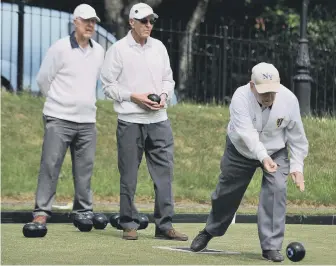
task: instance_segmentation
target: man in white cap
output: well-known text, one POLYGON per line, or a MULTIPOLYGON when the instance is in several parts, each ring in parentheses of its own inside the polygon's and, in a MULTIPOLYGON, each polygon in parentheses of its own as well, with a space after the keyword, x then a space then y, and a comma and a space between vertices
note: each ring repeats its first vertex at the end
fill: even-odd
POLYGON ((71 35, 58 40, 48 49, 37 76, 37 83, 46 100, 43 111, 44 131, 44 136, 36 196, 33 222, 46 224, 47 218, 51 216, 52 204, 55 197, 57 183, 59 175, 67 149, 70 147, 75 190, 73 211, 87 213, 92 212, 91 178, 93 169, 96 146, 96 87, 105 53, 103 47, 90 38, 94 34, 96 22, 100 21, 94 9, 86 4, 80 4, 74 11, 74 19, 75 31, 71 35))
POLYGON ((172 219, 174 211, 174 206, 172 189, 173 169, 173 136, 170 122, 167 115, 166 103, 172 96, 175 84, 173 77, 168 54, 166 48, 162 42, 150 36, 155 20, 158 16, 148 4, 138 3, 131 8, 129 16, 129 22, 131 29, 125 37, 118 41, 107 51, 101 74, 101 78, 105 95, 114 100, 114 109, 118 115, 117 136, 118 158, 118 166, 120 174, 120 224, 123 228, 123 239, 134 240, 138 239, 137 229, 139 228, 139 220, 138 213, 133 201, 136 189, 138 169, 145 151, 147 165, 154 184, 155 196, 155 204, 154 217, 156 226, 155 237, 160 238, 185 241, 189 238, 172 227, 172 219), (147 96, 153 92, 159 96, 159 102, 150 101, 147 96))
POLYGON ((308 153, 308 144, 300 114, 299 104, 295 95, 280 83, 279 71, 271 64, 262 62, 253 67, 251 80, 248 84, 238 88, 233 95, 230 107, 230 121, 228 125, 225 151, 220 164, 221 172, 217 186, 212 195, 212 207, 205 228, 196 236, 191 245, 191 250, 197 252, 205 249, 208 243, 212 238, 224 235, 228 228, 238 208, 246 190, 257 168, 261 167, 263 171, 262 184, 258 209, 258 229, 262 255, 265 259, 276 262, 284 261, 281 251, 285 228, 287 177, 290 173, 297 187, 304 192, 304 181, 303 170, 304 160, 308 153), (288 160, 288 148, 291 156, 288 160))

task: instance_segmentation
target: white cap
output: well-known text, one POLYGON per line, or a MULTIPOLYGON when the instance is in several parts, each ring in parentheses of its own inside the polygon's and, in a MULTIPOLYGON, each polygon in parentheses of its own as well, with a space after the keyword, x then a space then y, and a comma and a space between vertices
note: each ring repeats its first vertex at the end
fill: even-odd
POLYGON ((98 22, 100 22, 100 18, 98 17, 94 8, 87 4, 79 4, 75 9, 73 14, 75 18, 75 19, 79 17, 85 19, 95 18, 98 22))
POLYGON ((153 14, 154 18, 158 18, 158 16, 148 4, 143 3, 140 3, 133 5, 130 11, 129 16, 130 19, 142 19, 153 14))
POLYGON ((280 79, 278 70, 271 64, 263 62, 261 62, 253 67, 252 70, 251 80, 255 85, 257 92, 261 94, 263 93, 272 92, 278 92, 280 88, 280 79))

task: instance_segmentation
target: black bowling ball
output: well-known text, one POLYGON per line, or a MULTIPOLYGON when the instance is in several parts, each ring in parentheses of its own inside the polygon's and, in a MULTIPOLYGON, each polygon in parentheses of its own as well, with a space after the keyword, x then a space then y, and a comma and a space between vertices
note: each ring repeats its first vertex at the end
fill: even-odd
POLYGON ((93 223, 92 220, 87 218, 84 214, 79 213, 75 215, 74 220, 73 222, 76 227, 82 232, 87 232, 91 231, 93 227, 93 223))
POLYGON ((105 229, 106 226, 108 222, 108 217, 107 219, 106 215, 102 214, 95 214, 92 221, 93 221, 93 227, 96 229, 101 230, 105 229))
POLYGON ((45 224, 35 223, 31 222, 26 224, 23 226, 23 235, 28 238, 35 238, 44 237, 47 233, 47 228, 45 224))
POLYGON ((287 258, 292 261, 295 262, 301 261, 305 256, 306 251, 302 243, 296 242, 292 242, 287 246, 286 251, 287 258))

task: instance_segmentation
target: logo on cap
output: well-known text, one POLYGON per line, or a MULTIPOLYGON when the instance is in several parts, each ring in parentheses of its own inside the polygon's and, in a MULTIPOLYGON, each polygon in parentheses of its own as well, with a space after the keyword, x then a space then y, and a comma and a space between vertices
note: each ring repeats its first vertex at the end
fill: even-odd
POLYGON ((265 79, 272 80, 273 76, 272 74, 268 73, 263 73, 262 76, 263 74, 263 79, 265 79))

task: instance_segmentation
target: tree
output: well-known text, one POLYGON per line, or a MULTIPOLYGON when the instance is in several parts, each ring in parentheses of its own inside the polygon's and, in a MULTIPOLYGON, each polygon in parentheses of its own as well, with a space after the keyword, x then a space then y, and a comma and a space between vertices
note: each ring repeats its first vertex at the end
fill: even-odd
POLYGON ((210 0, 199 0, 191 18, 188 23, 186 29, 186 33, 183 38, 181 44, 181 54, 179 68, 179 83, 178 90, 179 98, 183 100, 186 97, 187 83, 190 77, 189 69, 192 69, 193 65, 193 41, 195 32, 205 15, 210 0))
MULTIPOLYGON (((268 32, 267 38, 273 40, 288 40, 296 43, 299 37, 300 25, 300 12, 293 8, 288 7, 285 3, 285 0, 281 0, 273 7, 265 6, 265 11, 256 18, 256 27, 262 31, 268 32)), ((310 45, 323 50, 335 50, 336 46, 336 40, 334 36, 336 36, 336 20, 335 22, 336 11, 320 4, 316 4, 309 9, 307 31, 310 45)))
MULTIPOLYGON (((313 2, 308 11, 307 36, 309 48, 309 64, 306 63, 310 71, 310 75, 312 79, 313 88, 312 93, 312 99, 315 103, 315 111, 326 112, 336 112, 334 107, 335 99, 333 90, 336 85, 335 74, 333 70, 335 65, 334 60, 336 57, 336 20, 335 22, 336 11, 328 6, 313 2)), ((300 12, 294 8, 290 8, 281 0, 274 8, 266 7, 265 12, 258 17, 257 23, 257 27, 261 31, 267 32, 266 38, 277 42, 281 41, 288 44, 288 53, 298 51, 300 26, 300 12), (279 25, 283 30, 277 30, 279 25)), ((283 62, 279 61, 280 69, 283 62)), ((265 38, 262 34, 258 38, 265 38)))

